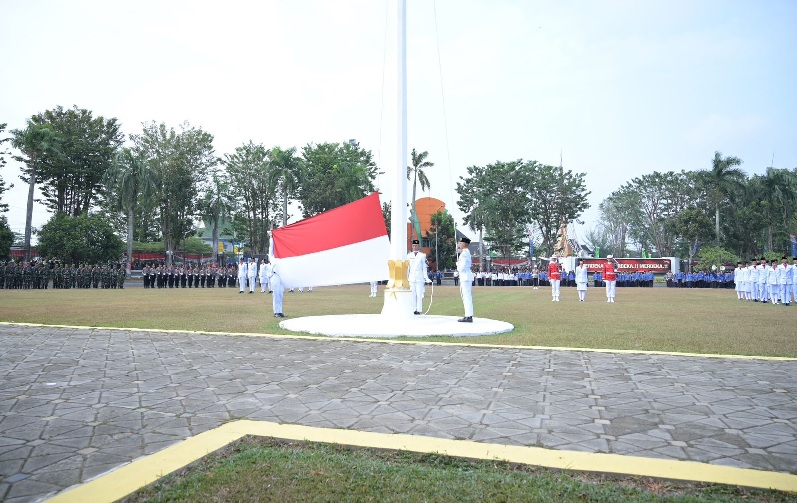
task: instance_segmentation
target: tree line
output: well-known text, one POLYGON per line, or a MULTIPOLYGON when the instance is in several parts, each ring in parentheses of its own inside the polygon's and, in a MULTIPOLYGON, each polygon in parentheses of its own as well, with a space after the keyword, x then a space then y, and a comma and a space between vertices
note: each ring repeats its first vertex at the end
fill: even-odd
POLYGON ((691 257, 702 248, 709 246, 724 251, 726 257, 752 257, 770 253, 778 254, 789 253, 791 236, 797 232, 797 169, 767 168, 764 174, 749 176, 741 169, 742 159, 716 152, 706 170, 657 172, 636 177, 613 192, 599 205, 601 223, 587 233, 587 240, 609 253, 621 256, 646 250, 655 256, 691 257))
MULTIPOLYGON (((288 223, 291 207, 306 218, 358 199, 374 191, 378 169, 371 153, 353 141, 304 145, 300 150, 250 141, 219 157, 214 150, 212 134, 186 123, 173 127, 155 121, 143 124, 139 132, 125 136, 118 121, 78 108, 57 107, 30 117, 25 128, 6 131, 6 124, 0 124, 0 170, 9 156, 23 164, 21 180, 29 186, 24 246, 29 251, 35 187, 40 188, 43 203, 54 215, 39 231, 39 254, 46 256, 81 256, 94 249, 91 262, 97 262, 96 249, 115 261, 126 247, 131 257, 133 242, 162 242, 169 258, 193 235, 200 220, 212 231, 214 259, 220 233, 233 235, 256 255, 268 252, 268 230, 288 223)), ((748 177, 740 167, 742 160, 716 152, 707 170, 644 174, 625 183, 600 203, 601 222, 584 236, 588 243, 616 256, 647 251, 652 256, 688 256, 704 242, 743 257, 786 248, 796 228, 797 170, 768 168, 766 174, 748 177)), ((579 218, 589 206, 585 173, 520 159, 470 167, 457 183, 458 207, 465 214, 464 223, 480 234, 477 239, 503 258, 522 255, 531 241, 538 253, 550 256, 560 244, 560 230, 579 218)), ((452 215, 438 210, 426 235, 443 267, 452 266, 456 237, 452 215)), ((406 176, 412 185, 409 221, 417 223, 414 204, 419 184, 422 191, 431 189, 427 172, 435 167, 427 152, 413 149, 406 176)), ((8 188, 0 176, 0 255, 14 240, 3 213, 8 210, 1 197, 8 188)), ((382 209, 387 223, 391 209, 387 203, 382 209)))

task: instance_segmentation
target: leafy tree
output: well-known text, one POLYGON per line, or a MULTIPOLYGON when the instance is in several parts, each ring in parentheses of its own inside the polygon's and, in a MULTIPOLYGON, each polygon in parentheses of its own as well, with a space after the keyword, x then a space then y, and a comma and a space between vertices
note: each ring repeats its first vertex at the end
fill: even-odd
POLYGON ((482 239, 488 242, 504 257, 510 257, 525 245, 526 225, 531 222, 529 208, 529 186, 531 182, 529 168, 522 160, 508 162, 497 162, 484 167, 472 166, 467 168, 468 178, 460 177, 461 182, 457 182, 456 190, 459 196, 458 207, 465 215, 465 223, 476 229, 486 229, 486 234, 482 239))
POLYGON ((0 215, 0 260, 6 260, 10 258, 10 251, 14 241, 14 234, 9 226, 5 215, 0 215))
POLYGON ((339 207, 362 198, 375 191, 374 182, 378 173, 377 167, 373 161, 371 152, 361 148, 356 144, 348 143, 338 143, 308 144, 302 150, 302 174, 297 195, 305 218, 339 207))
POLYGON ((151 170, 149 164, 141 157, 128 148, 123 148, 117 152, 111 165, 103 179, 103 183, 106 193, 106 200, 112 209, 126 214, 127 258, 132 257, 135 219, 136 211, 140 201, 147 212, 152 211, 153 207, 153 197, 159 184, 156 173, 151 170))
POLYGON ((282 226, 287 225, 288 219, 288 202, 299 186, 299 181, 301 173, 301 160, 295 156, 296 151, 295 146, 285 150, 279 147, 275 147, 270 150, 271 169, 270 174, 271 178, 270 183, 279 188, 279 192, 282 203, 282 226))
POLYGON ((743 188, 746 175, 743 170, 736 167, 742 164, 741 158, 733 157, 723 157, 719 151, 716 151, 712 160, 712 166, 710 170, 702 172, 704 186, 708 189, 712 205, 715 210, 715 223, 716 245, 720 246, 720 207, 728 201, 730 196, 734 190, 743 188))
POLYGON ((767 244, 767 250, 774 251, 787 247, 789 239, 789 225, 795 213, 795 205, 797 205, 797 173, 784 169, 780 169, 768 167, 765 176, 760 177, 760 191, 759 198, 766 216, 767 244))
POLYGON ((154 199, 157 206, 162 238, 167 249, 167 263, 181 242, 194 232, 194 219, 197 215, 197 206, 200 184, 207 180, 209 170, 218 162, 214 155, 213 136, 199 128, 192 127, 187 123, 180 124, 180 132, 163 124, 151 123, 145 124, 141 134, 130 136, 134 144, 133 153, 145 161, 149 170, 155 174, 158 182, 154 195, 154 199))
POLYGON ((212 253, 213 261, 217 263, 218 255, 219 226, 222 220, 230 216, 233 205, 230 193, 230 185, 224 173, 214 171, 211 176, 211 181, 199 203, 199 214, 206 224, 209 224, 212 230, 212 253))
POLYGON ((575 173, 562 167, 539 164, 531 160, 524 165, 528 171, 525 178, 529 192, 529 202, 527 208, 530 219, 540 231, 544 248, 549 257, 553 250, 553 246, 556 241, 557 233, 561 226, 577 219, 589 206, 587 199, 590 193, 586 188, 584 177, 585 173, 575 173))
POLYGON ((258 254, 267 253, 269 242, 268 232, 273 226, 272 215, 276 206, 276 178, 272 175, 269 151, 261 144, 255 144, 250 142, 236 148, 234 154, 226 154, 223 163, 226 168, 232 195, 237 204, 233 210, 235 233, 240 236, 247 236, 251 250, 258 254))
POLYGON ((720 267, 727 263, 734 264, 738 262, 740 258, 732 252, 719 247, 705 246, 700 249, 696 257, 697 263, 697 269, 706 271, 713 270, 719 271, 720 267))
POLYGON ((428 151, 419 153, 413 148, 411 152, 411 161, 412 165, 407 167, 407 179, 413 181, 413 187, 411 213, 411 218, 415 232, 415 237, 419 239, 420 226, 416 211, 417 187, 418 183, 420 183, 422 191, 426 190, 430 188, 430 184, 425 170, 434 166, 434 163, 427 160, 428 156, 428 151))
POLYGON ((454 269, 456 264, 456 246, 455 223, 453 218, 446 210, 442 210, 435 213, 431 216, 431 226, 427 232, 426 237, 433 246, 435 250, 434 259, 438 261, 437 266, 438 270, 447 269, 454 269))
POLYGON ((107 221, 98 215, 82 214, 75 218, 63 213, 56 213, 41 229, 38 233, 39 237, 38 250, 40 255, 46 258, 58 258, 68 263, 96 263, 119 260, 124 248, 124 242, 115 234, 107 221))
MULTIPOLYGON (((13 188, 13 183, 6 188, 5 182, 0 174, 0 213, 8 211, 8 204, 2 202, 2 195, 7 190, 13 188)), ((6 164, 5 155, 9 154, 8 150, 4 150, 3 144, 11 139, 10 137, 0 138, 0 171, 6 164)), ((3 123, 0 123, 0 134, 4 133, 7 124, 3 123)), ((0 253, 2 253, 1 248, 0 253)))
POLYGON ((599 256, 603 257, 609 254, 620 256, 620 252, 615 251, 612 245, 612 237, 609 229, 606 225, 600 224, 599 225, 586 231, 584 237, 587 243, 597 251, 599 251, 599 256))
POLYGON ((22 169, 21 179, 28 184, 28 193, 26 213, 26 221, 24 239, 24 260, 29 261, 31 257, 30 246, 32 231, 32 219, 35 188, 36 184, 45 179, 45 165, 47 161, 60 164, 64 139, 50 124, 41 124, 30 118, 27 123, 26 130, 13 130, 12 144, 22 152, 23 156, 15 156, 17 160, 24 163, 26 167, 22 169))
POLYGON ((712 236, 712 224, 710 219, 702 209, 694 207, 682 211, 667 221, 665 225, 668 227, 668 231, 677 236, 679 245, 678 248, 681 255, 689 255, 691 264, 691 252, 696 246, 698 242, 705 242, 712 236))
POLYGON ((390 238, 391 228, 391 202, 382 202, 382 212, 389 238, 390 238))
MULTIPOLYGON (((95 118, 91 111, 77 108, 65 109, 59 106, 30 118, 27 131, 31 132, 31 125, 49 127, 58 139, 58 149, 44 143, 36 153, 36 180, 40 183, 45 205, 54 212, 76 216, 90 210, 95 201, 102 193, 102 178, 112 163, 114 155, 123 142, 123 135, 115 118, 109 119, 99 116, 95 118)), ((29 159, 35 145, 26 142, 25 146, 29 159)))

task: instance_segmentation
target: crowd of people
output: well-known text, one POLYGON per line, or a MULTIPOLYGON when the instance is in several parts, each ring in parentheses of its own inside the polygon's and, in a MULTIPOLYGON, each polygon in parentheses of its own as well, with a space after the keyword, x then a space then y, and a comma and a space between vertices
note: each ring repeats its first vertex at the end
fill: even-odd
POLYGON ((237 270, 235 266, 199 265, 182 264, 169 266, 159 264, 157 265, 145 265, 142 270, 143 288, 218 288, 232 287, 236 286, 237 270))
POLYGON ((691 272, 678 272, 674 274, 670 271, 665 275, 665 279, 667 287, 676 288, 734 288, 734 273, 729 271, 708 271, 696 270, 691 272))
POLYGON ((23 261, 17 262, 13 260, 0 264, 0 289, 47 289, 51 286, 55 289, 70 289, 74 288, 87 289, 94 288, 109 289, 124 288, 126 273, 123 262, 88 265, 63 264, 58 261, 23 261))
POLYGON ((743 263, 738 262, 733 274, 736 294, 739 300, 788 305, 793 301, 797 301, 797 257, 793 257, 790 265, 788 256, 783 256, 780 261, 773 259, 768 263, 765 257, 743 263))

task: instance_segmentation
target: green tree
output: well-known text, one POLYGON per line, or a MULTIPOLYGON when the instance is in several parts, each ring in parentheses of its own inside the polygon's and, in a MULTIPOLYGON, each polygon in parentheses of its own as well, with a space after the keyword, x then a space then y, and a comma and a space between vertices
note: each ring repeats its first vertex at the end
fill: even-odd
POLYGON ((712 166, 710 170, 701 172, 704 186, 708 191, 711 203, 715 211, 715 233, 717 246, 720 246, 721 237, 720 232, 720 208, 729 201, 731 195, 735 190, 743 189, 746 178, 744 171, 737 167, 742 164, 741 158, 733 157, 723 157, 719 151, 716 151, 712 160, 712 166))
POLYGON ((483 167, 473 166, 467 168, 468 178, 461 177, 455 189, 459 196, 458 207, 465 215, 465 223, 474 229, 479 229, 480 241, 486 241, 504 257, 510 257, 524 246, 527 226, 530 222, 529 203, 530 165, 518 160, 510 162, 497 162, 483 167), (485 232, 482 238, 482 228, 485 232))
POLYGON ((454 269, 456 264, 456 247, 455 224, 453 217, 443 209, 431 215, 431 225, 425 236, 434 250, 434 256, 438 270, 449 269, 454 269))
POLYGON ((109 223, 99 215, 85 214, 73 217, 63 213, 56 213, 39 231, 38 251, 41 256, 47 258, 58 258, 68 263, 97 263, 119 260, 124 249, 124 243, 114 232, 109 223))
POLYGON ((167 249, 167 262, 171 263, 171 257, 181 242, 194 232, 194 220, 196 216, 200 185, 207 180, 209 170, 219 161, 214 155, 213 136, 199 128, 192 127, 187 123, 180 124, 180 132, 161 123, 152 122, 145 125, 141 134, 130 136, 134 144, 133 153, 147 163, 148 169, 155 174, 158 184, 155 190, 154 199, 157 206, 162 238, 167 249))
POLYGON ((415 238, 419 239, 420 227, 416 209, 417 191, 417 186, 420 182, 421 190, 424 191, 430 188, 430 183, 426 174, 426 170, 434 166, 434 163, 427 160, 428 156, 428 151, 419 153, 413 148, 411 152, 411 161, 412 165, 407 167, 407 179, 413 182, 412 188, 411 217, 415 234, 415 238))
POLYGON ((696 257, 697 269, 708 271, 719 271, 724 264, 736 264, 740 259, 737 255, 732 252, 719 247, 707 246, 703 246, 699 251, 696 257))
POLYGON ((91 111, 76 107, 65 109, 60 106, 31 117, 29 124, 48 127, 59 137, 58 150, 45 149, 38 151, 36 179, 41 182, 40 188, 45 206, 54 212, 76 216, 89 210, 102 193, 102 180, 124 138, 116 119, 106 119, 102 116, 94 117, 91 111))
POLYGON ((36 184, 41 182, 45 177, 44 173, 46 160, 52 163, 58 163, 62 155, 62 147, 64 140, 60 134, 49 124, 42 124, 30 119, 25 130, 12 130, 13 137, 12 144, 24 154, 14 158, 26 165, 22 170, 21 179, 28 184, 28 192, 26 214, 26 221, 24 237, 24 260, 29 261, 31 257, 30 245, 31 241, 33 208, 35 189, 36 184))
POLYGON ((705 242, 710 239, 713 231, 711 220, 701 208, 694 207, 685 209, 668 220, 665 225, 670 233, 677 237, 677 250, 681 256, 685 255, 689 255, 690 264, 692 259, 691 251, 695 248, 698 242, 705 242))
POLYGON ((378 173, 377 167, 373 161, 371 152, 363 149, 357 145, 348 143, 338 143, 308 144, 302 150, 302 174, 297 195, 305 218, 333 209, 362 198, 375 191, 374 182, 378 173))
POLYGON ((223 163, 226 168, 232 195, 237 204, 233 208, 235 233, 239 236, 247 236, 250 249, 258 254, 265 254, 268 250, 269 240, 268 231, 274 227, 272 215, 277 206, 275 179, 272 175, 269 151, 261 144, 255 144, 251 141, 235 149, 234 154, 226 154, 223 163))
POLYGON ((111 165, 103 179, 106 194, 105 198, 111 208, 126 215, 127 255, 128 259, 132 258, 135 219, 136 211, 140 201, 148 213, 153 209, 153 197, 159 184, 156 173, 152 171, 146 160, 128 148, 123 148, 117 152, 111 165))
POLYGON ((230 195, 230 185, 224 173, 214 171, 211 176, 210 183, 200 201, 199 206, 199 213, 204 222, 211 227, 213 243, 212 244, 212 255, 214 264, 218 259, 218 250, 219 230, 220 222, 231 215, 233 204, 230 195))
POLYGON ((776 251, 788 247, 789 237, 789 225, 795 214, 795 205, 797 205, 797 173, 784 169, 780 169, 769 167, 764 176, 760 178, 760 185, 761 193, 759 198, 766 216, 767 242, 767 250, 776 251))
POLYGON ((8 260, 10 257, 10 251, 14 241, 14 233, 9 227, 7 219, 5 215, 0 215, 0 260, 8 260))
POLYGON ((270 184, 278 187, 280 198, 282 202, 282 226, 287 225, 288 219, 288 202, 299 186, 299 182, 301 173, 301 161, 296 155, 296 150, 294 146, 288 149, 283 149, 279 147, 275 147, 270 150, 269 154, 271 162, 270 176, 271 176, 270 184))
MULTIPOLYGON (((2 202, 2 194, 13 187, 13 183, 6 188, 5 181, 0 173, 0 213, 7 212, 8 210, 8 204, 2 202)), ((2 170, 6 164, 5 156, 11 152, 5 150, 3 144, 12 139, 9 137, 0 138, 0 170, 2 170)), ((7 124, 3 123, 0 126, 0 134, 4 133, 7 124)))
POLYGON ((530 219, 540 231, 544 248, 549 257, 553 250, 553 246, 556 241, 558 231, 562 226, 579 218, 589 206, 587 199, 590 193, 586 188, 584 173, 575 173, 560 166, 543 165, 532 161, 525 164, 528 171, 526 178, 528 180, 529 200, 528 210, 530 219))

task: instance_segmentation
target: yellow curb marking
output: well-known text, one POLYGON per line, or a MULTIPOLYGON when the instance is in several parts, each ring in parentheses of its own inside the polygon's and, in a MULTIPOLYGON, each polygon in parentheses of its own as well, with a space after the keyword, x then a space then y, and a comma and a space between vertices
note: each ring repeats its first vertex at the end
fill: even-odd
POLYGON ((679 461, 612 454, 592 453, 495 444, 407 435, 364 432, 239 419, 185 440, 154 454, 141 458, 88 482, 67 490, 47 500, 53 503, 95 503, 115 501, 169 474, 246 435, 263 436, 289 440, 331 443, 353 446, 438 454, 475 459, 504 461, 560 469, 621 474, 743 486, 792 492, 797 492, 797 475, 775 472, 721 466, 689 461, 679 461))
POLYGON ((456 342, 449 342, 398 340, 356 337, 338 337, 311 335, 270 334, 201 331, 147 328, 106 327, 96 326, 51 325, 17 322, 4 322, 0 321, 0 325, 81 329, 94 330, 107 330, 209 335, 251 337, 260 337, 280 339, 307 340, 340 341, 370 343, 425 345, 495 349, 532 350, 584 352, 619 354, 632 354, 674 356, 702 358, 778 361, 797 361, 797 357, 781 357, 769 356, 708 354, 680 352, 594 348, 562 347, 511 345, 483 344, 456 342))

